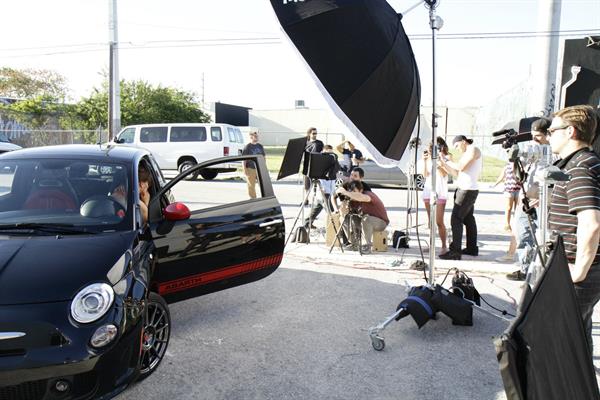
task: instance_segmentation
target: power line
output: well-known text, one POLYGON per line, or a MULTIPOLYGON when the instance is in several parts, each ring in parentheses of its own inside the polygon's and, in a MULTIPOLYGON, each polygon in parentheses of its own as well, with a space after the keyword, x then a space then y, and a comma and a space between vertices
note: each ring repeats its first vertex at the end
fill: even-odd
MULTIPOLYGON (((200 39, 179 39, 146 41, 142 43, 128 42, 119 42, 119 49, 126 50, 137 50, 165 48, 233 46, 266 45, 281 44, 282 40, 278 37, 265 37, 200 39)), ((590 29, 565 30, 553 31, 532 31, 498 32, 456 33, 439 34, 437 38, 444 40, 453 40, 462 39, 467 40, 480 39, 522 39, 540 37, 570 37, 600 33, 600 29, 590 29)), ((45 56, 87 53, 91 52, 106 51, 107 43, 82 43, 78 44, 33 47, 0 49, 0 52, 16 52, 42 50, 41 52, 22 54, 6 55, 5 58, 16 58, 38 56, 45 56), (45 52, 43 50, 50 50, 45 52)), ((430 34, 414 34, 408 36, 412 40, 431 40, 430 34)))

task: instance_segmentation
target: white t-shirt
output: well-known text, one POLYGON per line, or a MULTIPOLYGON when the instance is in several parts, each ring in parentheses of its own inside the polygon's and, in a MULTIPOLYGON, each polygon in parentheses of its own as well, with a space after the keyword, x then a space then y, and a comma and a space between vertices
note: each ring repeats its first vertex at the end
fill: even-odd
MULTIPOLYGON (((436 191, 438 199, 448 199, 448 176, 443 176, 437 169, 436 182, 436 191)), ((428 168, 429 176, 426 177, 424 184, 423 193, 422 195, 423 199, 430 199, 432 187, 431 183, 432 175, 431 177, 432 169, 432 163, 428 162, 428 168)), ((444 157, 447 161, 447 158, 439 152, 438 157, 444 157)))

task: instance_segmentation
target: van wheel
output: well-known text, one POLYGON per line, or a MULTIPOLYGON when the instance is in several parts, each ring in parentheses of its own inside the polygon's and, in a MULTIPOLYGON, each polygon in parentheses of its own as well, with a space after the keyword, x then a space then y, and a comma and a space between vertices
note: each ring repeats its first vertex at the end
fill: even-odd
MULTIPOLYGON (((181 163, 178 168, 180 174, 185 172, 187 170, 195 166, 197 164, 193 161, 190 160, 186 160, 182 162, 181 163)), ((198 175, 197 171, 185 177, 186 180, 193 180, 197 179, 198 175)))
POLYGON ((211 180, 216 178, 218 174, 218 172, 211 170, 204 170, 200 172, 200 176, 205 180, 211 180))

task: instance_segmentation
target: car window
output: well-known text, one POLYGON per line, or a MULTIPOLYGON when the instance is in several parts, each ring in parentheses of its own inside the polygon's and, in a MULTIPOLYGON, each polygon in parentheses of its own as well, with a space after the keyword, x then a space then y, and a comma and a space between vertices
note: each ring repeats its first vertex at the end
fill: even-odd
POLYGON ((126 165, 102 160, 65 159, 34 159, 0 160, 0 220, 3 224, 22 223, 32 223, 67 224, 96 231, 117 230, 126 230, 132 227, 132 196, 129 172, 126 165))
POLYGON ((172 142, 202 142, 206 141, 207 137, 206 128, 204 127, 171 127, 170 140, 172 142))
POLYGON ((135 128, 128 128, 124 130, 118 135, 118 141, 121 143, 129 143, 129 144, 134 142, 135 130, 135 128))
POLYGON ((0 196, 4 196, 11 193, 12 189, 13 182, 17 167, 18 167, 17 163, 13 162, 4 162, 0 168, 0 196))
POLYGON ((171 190, 176 200, 185 203, 191 211, 212 208, 250 200, 254 195, 257 199, 262 197, 261 183, 257 169, 249 168, 242 161, 213 164, 201 171, 196 180, 178 182, 171 190), (254 185, 248 185, 249 180, 254 185))
POLYGON ((222 141, 222 134, 221 127, 211 127, 211 140, 214 141, 218 141, 218 142, 222 141))
POLYGON ((152 156, 148 156, 148 158, 158 180, 161 187, 165 185, 166 183, 164 176, 156 161, 152 156))
POLYGON ((145 143, 167 142, 167 135, 168 127, 142 127, 140 133, 140 142, 145 143))

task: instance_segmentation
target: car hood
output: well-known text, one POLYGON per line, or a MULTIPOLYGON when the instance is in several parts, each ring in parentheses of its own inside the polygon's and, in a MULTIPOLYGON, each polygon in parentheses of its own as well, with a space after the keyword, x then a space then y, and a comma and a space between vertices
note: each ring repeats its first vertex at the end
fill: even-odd
POLYGON ((0 151, 11 151, 21 149, 22 147, 18 145, 12 144, 14 143, 4 142, 0 142, 0 151))
POLYGON ((0 305, 38 303, 71 300, 79 290, 91 283, 100 282, 108 282, 107 273, 119 259, 131 246, 136 234, 134 232, 93 235, 25 237, 0 237, 0 305))

